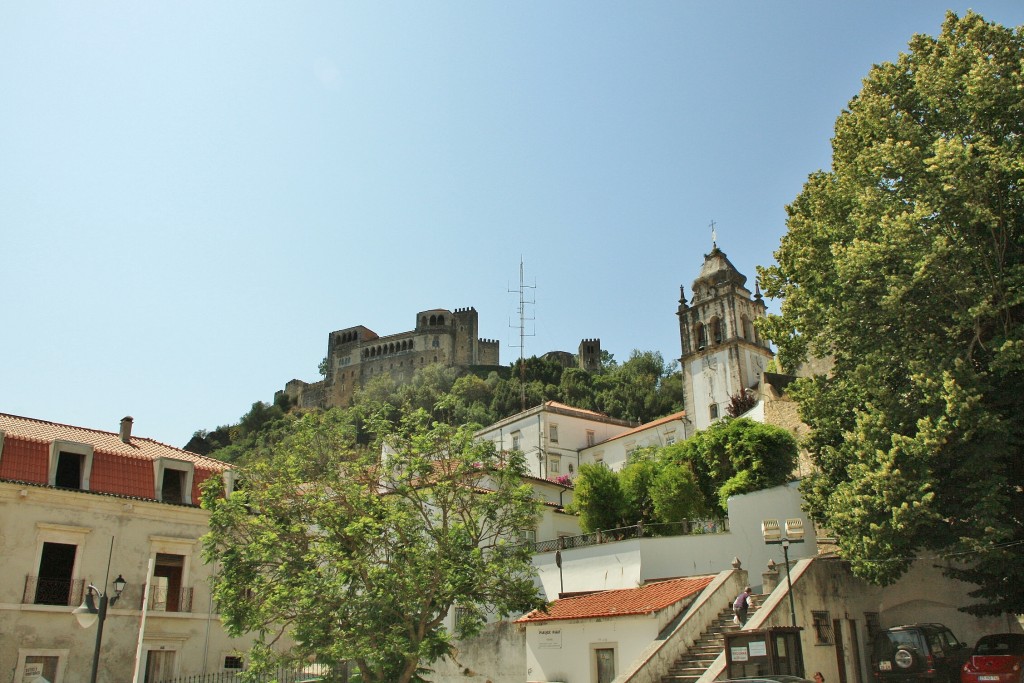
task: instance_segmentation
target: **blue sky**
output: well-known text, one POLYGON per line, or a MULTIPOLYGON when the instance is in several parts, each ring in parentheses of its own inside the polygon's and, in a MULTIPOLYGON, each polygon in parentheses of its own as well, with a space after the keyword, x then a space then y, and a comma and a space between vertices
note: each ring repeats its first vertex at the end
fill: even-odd
MULTIPOLYGON (((535 300, 526 353, 576 349, 581 338, 597 337, 621 361, 634 349, 679 355, 676 305, 679 284, 689 286, 710 246, 709 222, 716 221, 719 245, 753 282, 754 266, 768 264, 784 230, 785 209, 812 170, 828 167, 833 123, 873 63, 895 59, 914 33, 937 34, 947 6, 934 2, 231 2, 23 2, 0 4, 0 291, 5 293, 0 338, 0 411, 116 432, 121 416, 135 416, 135 433, 182 447, 195 430, 235 422, 255 400, 267 400, 291 378, 315 381, 330 331, 362 323, 382 335, 413 329, 417 310, 475 306, 482 336, 501 340, 503 364, 516 358, 519 259, 535 300)), ((1003 25, 1024 25, 1024 4, 1020 0, 949 5, 960 14, 970 8, 1003 25)))

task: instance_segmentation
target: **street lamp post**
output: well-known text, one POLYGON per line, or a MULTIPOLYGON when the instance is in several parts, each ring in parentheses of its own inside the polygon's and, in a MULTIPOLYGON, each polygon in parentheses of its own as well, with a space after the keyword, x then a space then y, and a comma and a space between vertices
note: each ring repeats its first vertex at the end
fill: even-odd
MULTIPOLYGON (((86 590, 82 605, 75 609, 73 613, 82 628, 88 628, 98 621, 96 638, 91 671, 90 683, 96 683, 104 624, 106 618, 108 606, 112 606, 117 602, 128 582, 119 574, 113 583, 114 595, 109 597, 109 591, 100 591, 95 585, 89 584, 86 590), (94 593, 99 602, 98 608, 94 599, 94 593)), ((108 562, 107 572, 104 583, 105 590, 109 579, 110 556, 108 562)), ((113 537, 111 543, 111 556, 113 547, 113 537)))
POLYGON ((778 520, 762 520, 762 535, 766 544, 777 544, 782 546, 786 568, 787 586, 791 611, 792 626, 796 627, 797 623, 791 573, 789 564, 788 549, 791 543, 804 543, 803 521, 797 517, 796 519, 787 519, 785 523, 785 534, 781 530, 778 520))

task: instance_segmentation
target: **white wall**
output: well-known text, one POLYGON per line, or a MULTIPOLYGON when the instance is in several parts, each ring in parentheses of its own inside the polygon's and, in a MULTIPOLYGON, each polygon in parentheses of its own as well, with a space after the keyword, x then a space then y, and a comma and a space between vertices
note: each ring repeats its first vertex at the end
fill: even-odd
MULTIPOLYGON (((780 545, 765 545, 761 536, 761 520, 768 518, 799 518, 804 520, 806 542, 790 546, 790 560, 813 556, 816 552, 816 541, 812 524, 800 507, 802 499, 795 483, 730 498, 728 502, 730 531, 726 533, 632 539, 562 551, 561 581, 566 592, 631 588, 652 580, 684 576, 716 573, 730 568, 733 558, 739 558, 743 568, 750 572, 750 580, 757 589, 769 558, 782 565, 783 555, 780 545)), ((553 552, 536 554, 533 561, 545 594, 550 598, 560 591, 559 573, 553 552)))
MULTIPOLYGON (((660 629, 659 615, 640 615, 588 620, 556 620, 526 624, 526 650, 527 682, 558 681, 564 683, 590 683, 597 680, 594 674, 595 649, 610 648, 615 650, 615 674, 625 671, 657 635, 660 629)), ((677 609, 668 618, 666 622, 678 613, 677 609)))
POLYGON ((524 454, 530 473, 534 476, 544 479, 570 473, 568 465, 572 465, 572 473, 579 469, 579 450, 588 445, 586 432, 593 431, 595 442, 604 441, 631 428, 629 424, 614 424, 619 421, 600 420, 561 414, 540 406, 481 430, 475 435, 479 439, 493 441, 499 450, 513 449, 513 436, 517 431, 520 437, 519 448, 524 454), (551 442, 551 425, 557 425, 558 443, 551 442), (558 472, 552 470, 552 458, 558 459, 558 472))
POLYGON ((592 464, 599 461, 613 471, 619 471, 625 466, 629 453, 638 448, 651 447, 661 447, 684 440, 693 434, 696 429, 679 418, 654 425, 646 429, 638 429, 626 435, 616 436, 607 441, 580 450, 580 464, 592 464))

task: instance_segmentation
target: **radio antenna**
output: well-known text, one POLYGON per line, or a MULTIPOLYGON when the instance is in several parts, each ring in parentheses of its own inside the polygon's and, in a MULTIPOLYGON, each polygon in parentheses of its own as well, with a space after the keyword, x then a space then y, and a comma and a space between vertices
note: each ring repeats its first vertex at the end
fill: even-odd
POLYGON ((509 289, 509 293, 518 293, 518 326, 510 323, 510 327, 519 330, 519 345, 514 344, 510 346, 519 350, 521 397, 521 410, 526 411, 525 370, 525 337, 530 336, 535 336, 535 332, 527 333, 526 328, 526 323, 535 321, 534 317, 527 316, 526 309, 527 305, 536 305, 535 294, 530 301, 526 296, 526 289, 536 289, 536 282, 532 285, 525 284, 524 265, 521 256, 519 267, 519 284, 518 289, 509 289))

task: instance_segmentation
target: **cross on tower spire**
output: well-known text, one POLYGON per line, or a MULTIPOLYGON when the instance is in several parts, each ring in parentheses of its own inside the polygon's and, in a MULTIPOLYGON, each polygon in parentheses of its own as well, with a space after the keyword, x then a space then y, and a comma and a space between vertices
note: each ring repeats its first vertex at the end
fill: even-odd
POLYGON ((711 232, 713 249, 717 249, 717 242, 716 223, 713 219, 710 223, 711 232))

